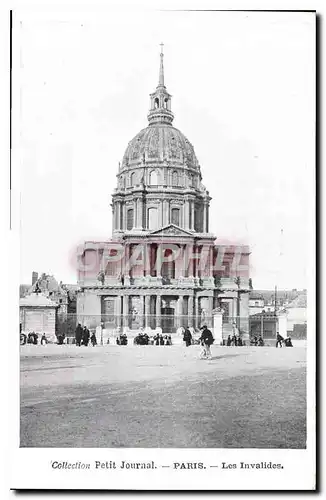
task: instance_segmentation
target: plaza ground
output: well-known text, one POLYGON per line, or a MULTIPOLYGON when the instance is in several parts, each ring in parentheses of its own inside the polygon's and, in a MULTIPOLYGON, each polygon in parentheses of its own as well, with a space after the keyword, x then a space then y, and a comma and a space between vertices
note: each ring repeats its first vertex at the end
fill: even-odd
POLYGON ((167 346, 115 346, 80 347, 65 345, 29 346, 21 346, 21 421, 20 438, 22 447, 158 447, 277 448, 304 448, 306 441, 306 349, 302 347, 276 349, 265 347, 227 347, 213 346, 211 361, 197 359, 201 347, 167 346))

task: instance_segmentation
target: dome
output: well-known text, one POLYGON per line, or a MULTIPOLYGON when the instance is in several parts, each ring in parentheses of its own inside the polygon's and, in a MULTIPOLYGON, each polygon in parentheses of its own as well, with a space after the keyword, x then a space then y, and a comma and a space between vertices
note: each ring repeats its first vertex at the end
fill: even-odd
POLYGON ((150 125, 138 133, 129 143, 123 158, 122 167, 135 163, 149 162, 172 161, 180 162, 194 168, 198 168, 198 161, 195 154, 193 146, 181 131, 169 124, 160 123, 156 123, 150 125))

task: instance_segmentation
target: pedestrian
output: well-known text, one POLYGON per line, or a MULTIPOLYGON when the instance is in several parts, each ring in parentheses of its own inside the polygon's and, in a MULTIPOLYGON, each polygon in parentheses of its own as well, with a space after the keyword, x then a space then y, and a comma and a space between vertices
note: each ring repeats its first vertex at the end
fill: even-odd
POLYGON ((63 333, 59 333, 57 336, 58 340, 58 345, 63 345, 63 343, 65 336, 63 333))
POLYGON ((80 346, 83 334, 83 329, 80 323, 79 322, 76 328, 75 333, 76 346, 80 346))
POLYGON ((232 340, 230 335, 228 335, 227 342, 227 346, 231 346, 231 344, 232 340))
POLYGON ((205 324, 202 328, 202 333, 200 339, 203 349, 200 355, 200 358, 207 359, 212 359, 211 350, 210 346, 213 344, 214 340, 212 333, 207 327, 205 324))
POLYGON ((48 342, 45 334, 44 332, 41 338, 41 345, 46 345, 48 342))
POLYGON ((278 333, 277 332, 276 343, 276 348, 278 348, 278 346, 282 347, 282 343, 284 340, 284 338, 278 333))
POLYGON ((259 335, 258 340, 258 346, 264 346, 264 342, 262 337, 263 336, 259 335))
POLYGON ((192 343, 192 336, 188 326, 187 326, 184 331, 183 339, 186 345, 186 347, 190 346, 192 343))
POLYGON ((97 345, 97 341, 96 336, 94 330, 93 332, 90 339, 91 342, 93 347, 96 345, 97 345))
POLYGON ((292 341, 290 336, 288 336, 284 341, 285 347, 293 347, 292 341))
POLYGON ((83 335, 82 337, 83 345, 88 346, 89 341, 90 337, 90 333, 87 327, 85 326, 84 325, 83 335))

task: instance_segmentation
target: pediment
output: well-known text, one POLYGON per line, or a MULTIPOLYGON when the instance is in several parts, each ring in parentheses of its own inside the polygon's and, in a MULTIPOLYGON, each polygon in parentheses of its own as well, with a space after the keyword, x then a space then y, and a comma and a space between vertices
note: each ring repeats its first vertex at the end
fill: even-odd
POLYGON ((174 224, 170 224, 166 226, 157 230, 150 232, 150 235, 161 236, 185 236, 189 237, 189 236, 193 237, 193 233, 179 227, 174 224))

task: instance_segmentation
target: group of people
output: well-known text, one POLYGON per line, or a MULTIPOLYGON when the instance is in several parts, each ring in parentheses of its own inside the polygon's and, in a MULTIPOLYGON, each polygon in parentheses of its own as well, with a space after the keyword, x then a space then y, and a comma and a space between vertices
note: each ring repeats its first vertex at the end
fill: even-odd
POLYGON ((277 333, 276 342, 276 348, 284 346, 285 347, 293 347, 292 341, 290 336, 288 336, 284 339, 279 333, 277 333))
POLYGON ((127 345, 128 343, 128 339, 126 334, 124 333, 120 334, 116 339, 117 346, 118 345, 127 345))
MULTIPOLYGON (((30 344, 34 345, 38 345, 38 341, 39 335, 33 331, 33 332, 28 333, 28 335, 22 332, 20 334, 20 345, 30 344)), ((40 344, 44 345, 48 343, 45 333, 43 333, 41 337, 40 344)))
POLYGON ((214 338, 212 332, 208 329, 207 325, 203 325, 200 330, 201 330, 201 334, 198 340, 194 339, 192 335, 188 326, 184 328, 183 337, 183 341, 185 342, 186 348, 190 346, 194 343, 199 343, 202 347, 200 354, 200 359, 212 359, 211 346, 214 342, 214 338))
POLYGON ((243 346, 244 344, 242 339, 240 335, 231 335, 233 336, 229 335, 226 341, 226 345, 229 346, 243 346))
POLYGON ((172 345, 172 340, 171 335, 167 335, 157 334, 149 341, 154 345, 172 345))
POLYGON ((252 337, 250 341, 250 345, 257 346, 264 346, 264 341, 261 335, 252 337))
POLYGON ((90 341, 92 345, 93 346, 97 345, 97 341, 96 336, 94 331, 91 335, 89 330, 86 326, 82 327, 80 323, 78 323, 75 333, 75 338, 76 346, 82 346, 80 345, 88 346, 90 341))
POLYGON ((134 344, 139 345, 158 345, 162 346, 167 345, 172 345, 172 340, 171 335, 167 335, 160 334, 158 333, 153 336, 149 336, 146 332, 142 331, 134 338, 134 344))

